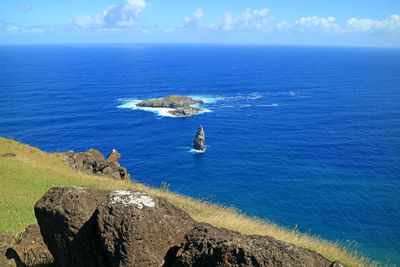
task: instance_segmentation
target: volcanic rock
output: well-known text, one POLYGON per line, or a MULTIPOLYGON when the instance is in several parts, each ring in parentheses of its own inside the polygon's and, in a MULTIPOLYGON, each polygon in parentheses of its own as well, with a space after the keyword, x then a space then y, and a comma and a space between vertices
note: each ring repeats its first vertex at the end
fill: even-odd
POLYGON ((23 266, 22 262, 16 254, 15 252, 16 251, 9 249, 15 245, 15 241, 13 237, 9 235, 5 234, 0 234, 0 266, 9 267, 17 267, 23 266), (11 251, 15 253, 10 253, 11 251))
POLYGON ((197 132, 196 136, 194 140, 194 149, 201 151, 204 151, 205 149, 205 134, 202 126, 200 126, 197 132))
POLYGON ((64 163, 73 168, 90 174, 94 174, 108 176, 120 180, 130 180, 130 176, 127 172, 127 169, 119 165, 119 161, 122 156, 114 149, 111 151, 106 160, 101 152, 97 150, 92 148, 84 152, 75 153, 74 151, 69 151, 56 154, 63 159, 64 163))
POLYGON ((121 153, 120 155, 114 148, 107 157, 106 161, 111 162, 113 162, 118 163, 121 157, 121 153))
POLYGON ((53 258, 42 238, 38 224, 32 224, 27 226, 24 230, 18 237, 18 242, 14 248, 16 252, 20 258, 26 265, 31 266, 36 264, 52 262, 53 258))
POLYGON ((152 196, 140 191, 123 190, 114 192, 97 208, 97 224, 101 239, 101 243, 109 261, 112 266, 160 266, 163 262, 168 250, 172 247, 180 245, 195 222, 187 213, 175 207, 164 199, 159 197, 152 196))
POLYGON ((331 262, 319 254, 309 250, 297 247, 291 244, 279 241, 267 236, 246 236, 234 231, 214 227, 208 224, 203 223, 198 225, 185 237, 185 241, 176 253, 174 259, 170 262, 170 266, 264 266, 278 266, 329 267, 331 262))
POLYGON ((176 95, 171 95, 164 98, 148 100, 144 100, 137 104, 136 105, 136 106, 141 107, 145 107, 166 108, 174 108, 174 109, 186 107, 190 107, 191 105, 198 104, 204 104, 204 101, 200 100, 196 100, 186 96, 176 95))
POLYGON ((12 153, 6 153, 1 155, 0 154, 1 157, 8 158, 16 157, 16 154, 12 153))
POLYGON ((103 253, 101 253, 101 245, 99 242, 99 235, 96 229, 96 223, 94 213, 98 205, 108 197, 109 192, 97 189, 78 187, 53 187, 43 195, 35 205, 35 215, 37 219, 43 239, 54 258, 56 265, 61 267, 96 266, 108 266, 103 253))
POLYGON ((61 267, 72 266, 76 267, 85 266, 161 266, 168 251, 173 247, 181 244, 185 236, 192 228, 195 222, 187 213, 175 207, 164 199, 159 197, 151 196, 143 192, 127 190, 113 192, 81 187, 53 187, 35 204, 35 214, 40 227, 43 238, 49 249, 54 257, 56 265, 61 267))
POLYGON ((0 266, 35 266, 39 264, 52 262, 53 258, 47 248, 40 233, 40 230, 37 224, 32 224, 27 226, 24 230, 18 237, 16 242, 13 237, 3 234, 0 235, 0 266))
POLYGON ((193 116, 199 114, 202 110, 198 108, 190 107, 183 107, 185 108, 180 108, 169 111, 167 112, 174 116, 179 117, 186 117, 193 116))

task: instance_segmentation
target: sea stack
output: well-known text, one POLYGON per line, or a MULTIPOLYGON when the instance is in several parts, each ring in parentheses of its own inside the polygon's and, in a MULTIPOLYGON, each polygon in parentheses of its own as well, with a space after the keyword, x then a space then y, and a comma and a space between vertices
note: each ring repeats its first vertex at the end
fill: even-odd
POLYGON ((194 140, 194 149, 202 151, 206 150, 205 149, 205 134, 202 126, 200 124, 200 126, 197 132, 196 136, 194 140))

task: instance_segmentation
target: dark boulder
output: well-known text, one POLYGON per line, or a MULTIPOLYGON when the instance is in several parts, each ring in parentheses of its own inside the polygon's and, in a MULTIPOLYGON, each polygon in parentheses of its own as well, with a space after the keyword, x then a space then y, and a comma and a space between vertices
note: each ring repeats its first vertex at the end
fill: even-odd
POLYGON ((97 163, 105 161, 103 154, 99 151, 95 149, 91 148, 85 152, 80 152, 73 155, 73 159, 75 160, 76 168, 80 170, 86 171, 90 173, 92 173, 97 163))
POLYGON ((16 154, 12 153, 7 153, 0 155, 1 157, 6 158, 11 158, 16 157, 16 154))
POLYGON ((169 266, 282 266, 327 267, 331 266, 331 262, 319 254, 309 250, 297 247, 291 244, 279 241, 267 236, 246 236, 234 231, 214 227, 207 224, 199 224, 186 236, 185 241, 176 253, 174 259, 169 266))
POLYGON ((101 243, 107 256, 107 260, 114 266, 160 266, 163 262, 166 254, 170 248, 181 244, 185 236, 193 226, 194 222, 192 218, 185 212, 175 207, 164 199, 156 196, 151 196, 144 192, 127 190, 113 192, 98 208, 97 217, 97 224, 101 239, 101 243))
POLYGON ((151 196, 143 192, 127 190, 113 192, 79 187, 53 187, 35 204, 35 214, 40 227, 43 238, 54 258, 57 266, 72 266, 76 267, 85 266, 159 266, 163 264, 167 253, 171 247, 178 246, 183 242, 185 236, 192 228, 195 222, 187 213, 175 207, 164 199, 159 197, 151 196))
POLYGON ((205 134, 202 126, 200 126, 195 137, 194 142, 194 149, 201 151, 204 151, 205 149, 205 134))
POLYGON ((127 169, 119 165, 119 161, 121 156, 114 148, 108 156, 106 160, 101 152, 97 150, 92 148, 84 152, 75 153, 74 151, 69 151, 56 154, 63 159, 64 163, 73 168, 90 174, 94 174, 107 176, 119 180, 130 180, 130 174, 127 173, 127 169))
POLYGON ((56 265, 61 267, 96 266, 108 266, 101 252, 101 245, 99 242, 99 236, 96 230, 96 223, 94 213, 100 203, 105 200, 110 192, 96 189, 79 187, 53 187, 43 195, 35 205, 35 215, 37 219, 43 239, 54 258, 56 265))

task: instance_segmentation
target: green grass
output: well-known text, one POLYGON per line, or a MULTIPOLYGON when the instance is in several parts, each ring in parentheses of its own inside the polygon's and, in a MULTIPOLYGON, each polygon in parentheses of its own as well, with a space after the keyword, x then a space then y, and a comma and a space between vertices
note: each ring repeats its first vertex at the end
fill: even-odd
POLYGON ((148 187, 141 184, 115 180, 98 176, 85 174, 75 171, 63 164, 61 160, 53 154, 49 154, 31 146, 0 137, 0 155, 7 153, 16 153, 16 158, 0 158, 0 233, 6 233, 16 236, 27 225, 36 222, 33 208, 37 200, 49 189, 54 186, 60 186, 77 185, 110 190, 125 189, 143 190, 151 194, 164 197, 173 204, 189 213, 195 220, 209 223, 217 227, 222 227, 246 234, 268 235, 282 241, 315 251, 332 261, 337 260, 348 266, 378 266, 380 265, 359 254, 355 248, 349 244, 345 245, 331 242, 312 235, 301 233, 294 229, 287 229, 267 221, 248 217, 239 213, 234 209, 208 203, 168 191, 168 185, 164 184, 160 189, 148 187))

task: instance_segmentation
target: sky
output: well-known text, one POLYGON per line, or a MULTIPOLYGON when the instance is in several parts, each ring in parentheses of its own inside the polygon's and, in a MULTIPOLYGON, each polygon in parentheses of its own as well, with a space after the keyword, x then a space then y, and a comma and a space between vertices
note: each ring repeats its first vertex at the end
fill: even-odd
POLYGON ((361 46, 372 47, 400 47, 400 0, 336 0, 332 1, 322 0, 249 0, 245 1, 223 0, 96 0, 89 1, 74 0, 0 0, 0 44, 49 44, 90 43, 198 43, 294 45, 361 46))

